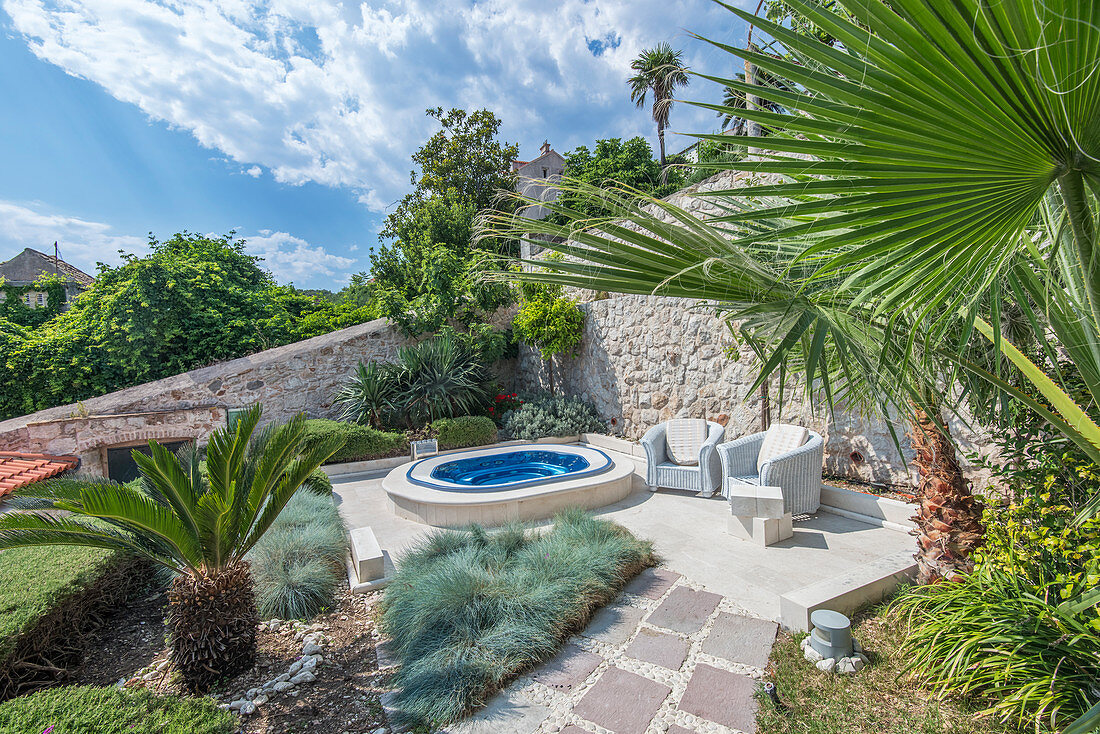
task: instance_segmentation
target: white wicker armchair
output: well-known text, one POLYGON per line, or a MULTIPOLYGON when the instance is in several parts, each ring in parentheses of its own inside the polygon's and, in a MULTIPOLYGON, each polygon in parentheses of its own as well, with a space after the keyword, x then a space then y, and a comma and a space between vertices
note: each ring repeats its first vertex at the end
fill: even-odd
POLYGON ((722 494, 728 498, 731 483, 752 484, 762 486, 776 486, 781 487, 787 513, 806 514, 817 512, 820 504, 824 443, 821 436, 809 431, 807 441, 797 448, 769 459, 758 468, 758 459, 766 433, 760 432, 717 446, 722 465, 722 494))
POLYGON ((658 424, 649 430, 641 440, 647 456, 646 482, 650 491, 655 491, 659 488, 682 489, 692 490, 706 497, 712 496, 722 483, 722 467, 715 450, 724 437, 725 429, 718 423, 707 421, 707 434, 699 449, 698 465, 682 465, 671 460, 666 439, 667 423, 658 424))

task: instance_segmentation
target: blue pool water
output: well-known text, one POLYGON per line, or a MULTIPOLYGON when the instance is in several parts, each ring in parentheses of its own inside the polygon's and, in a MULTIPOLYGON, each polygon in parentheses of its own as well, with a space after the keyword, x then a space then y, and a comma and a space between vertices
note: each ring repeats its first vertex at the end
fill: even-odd
POLYGON ((461 459, 442 464, 432 470, 430 476, 434 479, 467 486, 492 486, 527 482, 581 472, 589 468, 589 462, 583 457, 573 454, 554 451, 525 450, 494 455, 461 459))

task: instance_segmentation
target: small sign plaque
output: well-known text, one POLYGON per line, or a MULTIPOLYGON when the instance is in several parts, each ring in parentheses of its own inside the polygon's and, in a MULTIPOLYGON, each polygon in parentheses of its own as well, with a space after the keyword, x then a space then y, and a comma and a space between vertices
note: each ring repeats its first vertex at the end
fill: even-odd
POLYGON ((438 446, 436 438, 411 442, 412 459, 415 460, 422 457, 432 455, 438 453, 438 446))

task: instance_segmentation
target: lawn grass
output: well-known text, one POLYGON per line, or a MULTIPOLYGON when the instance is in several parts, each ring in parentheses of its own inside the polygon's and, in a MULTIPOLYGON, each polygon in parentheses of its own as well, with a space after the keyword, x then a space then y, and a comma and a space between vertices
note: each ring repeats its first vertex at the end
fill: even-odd
POLYGON ((115 688, 79 687, 66 686, 47 690, 0 703, 0 730, 6 734, 41 734, 47 730, 52 734, 200 734, 230 734, 239 728, 235 716, 219 709, 211 699, 174 696, 157 696, 146 690, 130 692, 115 688))
POLYGON ((803 658, 798 642, 801 637, 781 632, 773 650, 767 679, 776 683, 780 697, 787 708, 783 713, 777 710, 761 695, 757 726, 758 734, 963 734, 1016 734, 1021 731, 974 714, 979 707, 957 700, 937 701, 932 694, 905 678, 899 678, 907 662, 899 650, 905 635, 904 625, 895 617, 884 617, 885 606, 858 614, 853 621, 853 636, 860 641, 871 660, 871 666, 854 676, 824 674, 803 658))
POLYGON ((115 561, 111 551, 89 548, 64 546, 19 547, 0 551, 0 660, 4 659, 13 649, 19 636, 30 629, 44 616, 56 607, 60 599, 88 588, 115 561))
POLYGON ((579 509, 557 515, 552 529, 539 533, 517 525, 490 532, 476 526, 466 531, 438 531, 428 537, 403 558, 383 600, 382 625, 401 664, 392 681, 397 690, 393 704, 404 724, 437 726, 452 723, 482 704, 524 670, 551 657, 569 634, 584 626, 595 610, 611 599, 631 577, 655 562, 650 543, 637 539, 618 524, 595 519, 579 509))

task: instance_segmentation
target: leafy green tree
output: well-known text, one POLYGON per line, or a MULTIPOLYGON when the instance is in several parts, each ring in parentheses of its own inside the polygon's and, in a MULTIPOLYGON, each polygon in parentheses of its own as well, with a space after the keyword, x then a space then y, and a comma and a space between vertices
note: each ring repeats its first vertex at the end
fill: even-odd
POLYGON ((257 615, 251 570, 244 557, 268 529, 292 497, 320 465, 342 447, 343 439, 332 436, 303 447, 304 419, 300 416, 283 425, 257 430, 262 408, 254 405, 232 427, 216 431, 208 441, 204 472, 197 449, 176 456, 156 442, 149 442, 151 455, 133 452, 143 478, 139 487, 105 481, 55 480, 26 488, 18 495, 31 509, 0 515, 0 548, 45 545, 72 545, 104 548, 142 556, 178 574, 169 587, 167 623, 174 662, 189 690, 202 694, 219 680, 251 668, 254 661, 257 615))
POLYGON ((212 238, 184 232, 164 242, 150 239, 150 253, 142 258, 130 254, 119 267, 101 265, 96 282, 65 311, 35 328, 20 330, 7 326, 0 328, 5 335, 0 344, 0 417, 10 417, 94 396, 320 334, 378 317, 375 305, 338 304, 276 284, 257 258, 244 253, 245 242, 228 236, 212 238))
MULTIPOLYGON (((586 315, 575 299, 565 297, 563 287, 538 283, 525 283, 522 288, 524 296, 519 310, 513 320, 513 329, 517 338, 538 349, 541 357, 548 365, 550 395, 555 393, 554 372, 554 357, 563 354, 575 355, 582 341, 586 315)), ((552 252, 551 261, 560 262, 560 258, 552 252)))
POLYGON ((668 43, 660 43, 656 47, 643 50, 631 64, 631 68, 637 73, 627 81, 630 91, 631 99, 640 110, 645 107, 648 95, 652 102, 652 117, 657 126, 660 152, 660 163, 663 167, 666 163, 664 132, 668 125, 675 90, 679 87, 686 86, 689 82, 681 51, 673 50, 668 43))
MULTIPOLYGON (((673 167, 663 169, 654 158, 649 143, 639 136, 625 141, 619 138, 598 140, 592 150, 583 145, 565 154, 565 177, 599 186, 620 185, 660 198, 679 190, 684 184, 684 169, 673 167)), ((568 192, 561 192, 563 204, 589 217, 606 216, 607 209, 587 198, 570 196, 568 192)))
POLYGON ((410 335, 437 330, 451 321, 469 325, 513 299, 508 285, 488 281, 484 276, 489 258, 498 253, 515 251, 515 240, 486 240, 478 250, 471 243, 472 225, 477 211, 488 206, 500 189, 510 190, 515 182, 510 168, 519 147, 497 141, 500 120, 488 109, 469 113, 455 108, 445 113, 438 107, 427 112, 443 126, 412 156, 419 169, 409 176, 415 188, 388 218, 381 236, 392 241, 374 253, 371 272, 373 293, 381 313, 410 335))

